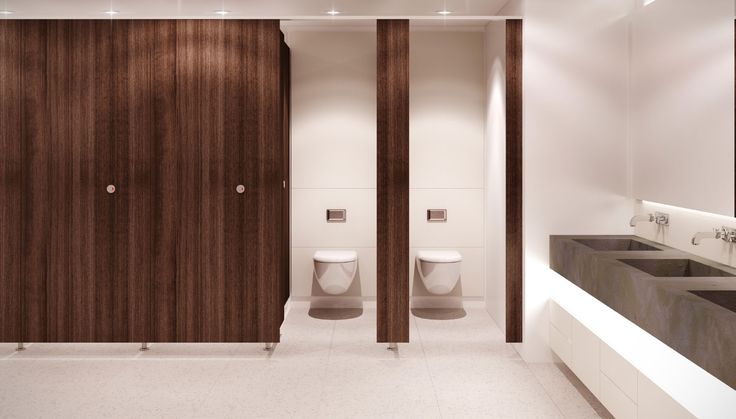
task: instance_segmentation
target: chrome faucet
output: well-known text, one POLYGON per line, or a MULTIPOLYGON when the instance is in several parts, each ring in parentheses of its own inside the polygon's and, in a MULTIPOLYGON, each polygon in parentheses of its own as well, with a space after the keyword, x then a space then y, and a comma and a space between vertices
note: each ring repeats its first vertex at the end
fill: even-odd
POLYGON ((669 214, 658 212, 642 215, 636 215, 630 219, 630 226, 635 227, 638 222, 654 222, 659 225, 665 226, 669 226, 669 214))
POLYGON ((736 229, 723 226, 719 229, 715 227, 712 232, 699 232, 694 235, 691 241, 693 245, 699 245, 703 239, 721 239, 728 243, 736 243, 736 229))

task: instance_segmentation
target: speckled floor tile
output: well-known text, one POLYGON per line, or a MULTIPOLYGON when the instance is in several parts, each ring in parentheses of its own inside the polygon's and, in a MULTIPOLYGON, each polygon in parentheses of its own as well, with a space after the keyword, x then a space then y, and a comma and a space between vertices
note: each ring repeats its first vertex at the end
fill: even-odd
POLYGON ((389 351, 386 344, 375 344, 376 309, 365 309, 359 317, 338 320, 309 317, 307 307, 294 306, 282 327, 282 341, 271 351, 263 351, 263 344, 151 344, 149 352, 139 352, 139 344, 32 344, 23 352, 15 352, 15 344, 0 344, 0 418, 230 418, 253 417, 278 418, 557 418, 608 417, 604 409, 580 389, 575 379, 553 364, 526 364, 512 346, 505 344, 502 333, 482 308, 468 309, 465 317, 453 320, 432 320, 411 316, 411 343, 399 345, 399 351, 389 351))

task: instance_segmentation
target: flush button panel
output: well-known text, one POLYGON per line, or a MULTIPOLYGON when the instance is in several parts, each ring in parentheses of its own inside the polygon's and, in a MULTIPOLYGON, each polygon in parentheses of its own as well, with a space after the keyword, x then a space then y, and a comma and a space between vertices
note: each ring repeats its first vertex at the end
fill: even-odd
POLYGON ((447 222, 447 209, 427 209, 427 222, 447 222))
POLYGON ((326 221, 329 222, 342 222, 342 223, 346 222, 346 209, 326 209, 326 221))

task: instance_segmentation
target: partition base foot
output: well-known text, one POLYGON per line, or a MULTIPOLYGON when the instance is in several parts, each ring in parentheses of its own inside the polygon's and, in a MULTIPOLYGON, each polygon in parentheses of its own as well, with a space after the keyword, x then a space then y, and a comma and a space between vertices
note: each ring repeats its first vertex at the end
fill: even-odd
POLYGON ((387 350, 396 351, 398 350, 398 344, 394 342, 388 344, 387 350))
POLYGON ((274 343, 265 343, 264 346, 264 351, 269 351, 273 350, 275 346, 274 343))
POLYGON ((148 351, 149 349, 148 343, 146 342, 142 342, 144 343, 141 343, 140 351, 148 351))
POLYGON ((26 349, 24 344, 23 342, 19 342, 17 346, 16 351, 24 351, 26 349))

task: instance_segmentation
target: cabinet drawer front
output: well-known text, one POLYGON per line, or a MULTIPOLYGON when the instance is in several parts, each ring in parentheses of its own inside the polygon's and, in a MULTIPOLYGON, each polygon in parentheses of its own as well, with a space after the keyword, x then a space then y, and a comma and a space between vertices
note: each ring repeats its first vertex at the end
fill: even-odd
POLYGON ((635 402, 637 401, 637 379, 638 373, 634 366, 627 361, 620 355, 607 345, 601 342, 601 371, 619 388, 625 393, 628 398, 635 402))
POLYGON ((571 344, 570 340, 561 333, 554 325, 550 324, 550 347, 561 360, 567 365, 571 365, 571 344))
POLYGON ((572 335, 572 325, 573 317, 553 300, 550 300, 549 304, 550 314, 550 320, 553 325, 557 328, 560 333, 568 339, 570 339, 572 335))
POLYGON ((604 374, 601 374, 600 379, 600 394, 599 398, 601 402, 616 419, 637 419, 637 405, 618 387, 604 374))

